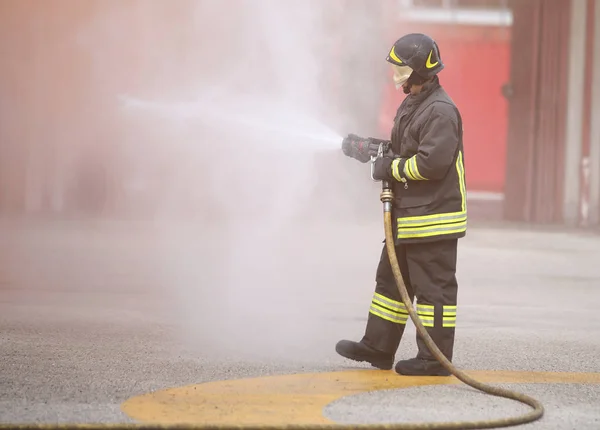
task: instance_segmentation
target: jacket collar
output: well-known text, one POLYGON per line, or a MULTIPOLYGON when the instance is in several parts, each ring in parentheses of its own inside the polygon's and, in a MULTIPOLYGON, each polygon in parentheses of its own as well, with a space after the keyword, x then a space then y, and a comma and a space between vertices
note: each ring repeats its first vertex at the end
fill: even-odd
POLYGON ((424 84, 420 93, 415 95, 407 95, 407 103, 411 105, 419 105, 423 101, 437 89, 440 87, 439 79, 438 76, 434 76, 434 77, 431 81, 424 84))

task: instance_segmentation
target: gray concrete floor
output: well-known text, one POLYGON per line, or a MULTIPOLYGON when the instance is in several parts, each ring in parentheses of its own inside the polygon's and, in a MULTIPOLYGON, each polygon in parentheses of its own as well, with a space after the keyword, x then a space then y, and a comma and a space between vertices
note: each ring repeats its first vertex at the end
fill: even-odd
MULTIPOLYGON (((17 223, 4 221, 0 226, 0 415, 0 423, 130 422, 120 409, 120 403, 133 396, 165 388, 217 380, 303 372, 322 372, 368 367, 337 357, 333 347, 340 338, 360 339, 364 329, 383 232, 377 221, 355 225, 320 223, 274 231, 214 226, 80 221, 17 223)), ((600 237, 584 232, 536 232, 524 229, 472 227, 459 247, 459 315, 454 364, 463 369, 493 369, 570 372, 600 372, 600 237)), ((519 404, 480 394, 465 386, 439 386, 366 393, 337 400, 323 410, 324 416, 341 423, 493 418, 527 410, 519 404)), ((547 408, 544 420, 526 427, 552 429, 600 429, 600 386, 582 384, 506 385, 539 398, 547 408)), ((397 356, 398 360, 415 354, 414 327, 409 325, 397 356)))

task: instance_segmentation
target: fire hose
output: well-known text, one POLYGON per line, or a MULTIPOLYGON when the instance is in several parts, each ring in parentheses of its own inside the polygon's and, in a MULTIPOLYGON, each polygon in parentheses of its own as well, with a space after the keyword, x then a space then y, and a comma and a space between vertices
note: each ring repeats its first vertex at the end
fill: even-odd
MULTIPOLYGON (((386 247, 394 277, 403 302, 419 334, 434 357, 445 369, 462 382, 484 393, 513 400, 530 406, 533 410, 520 416, 490 420, 472 421, 439 422, 390 425, 387 429, 407 430, 426 429, 430 430, 437 429, 476 429, 509 427, 529 423, 540 419, 544 413, 544 407, 539 401, 525 394, 482 383, 474 379, 451 363, 438 348, 423 325, 414 309, 403 279, 396 254, 392 223, 392 203, 394 196, 388 181, 382 181, 382 190, 379 198, 383 204, 385 237, 386 247)), ((386 152, 385 143, 380 143, 377 156, 371 156, 371 177, 373 181, 373 164, 375 160, 386 152)))

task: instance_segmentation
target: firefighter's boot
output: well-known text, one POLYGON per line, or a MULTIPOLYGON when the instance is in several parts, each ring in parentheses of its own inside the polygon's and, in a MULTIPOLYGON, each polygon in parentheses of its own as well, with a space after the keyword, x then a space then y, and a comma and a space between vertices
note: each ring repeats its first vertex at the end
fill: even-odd
POLYGON ((357 342, 346 340, 341 340, 336 345, 336 352, 342 356, 349 359, 360 362, 368 362, 374 367, 384 370, 388 370, 392 369, 394 361, 394 355, 380 351, 374 349, 361 342, 357 342))
MULTIPOLYGON (((401 375, 422 376, 449 376, 450 374, 436 359, 427 346, 424 340, 417 331, 416 341, 418 348, 418 352, 415 358, 398 362, 395 367, 395 371, 401 375)), ((444 327, 439 325, 435 327, 426 327, 427 332, 442 354, 452 363, 455 332, 455 327, 444 327)))
POLYGON ((403 360, 398 362, 395 367, 395 370, 398 374, 410 376, 449 376, 450 374, 437 360, 433 359, 411 358, 413 359, 403 360))

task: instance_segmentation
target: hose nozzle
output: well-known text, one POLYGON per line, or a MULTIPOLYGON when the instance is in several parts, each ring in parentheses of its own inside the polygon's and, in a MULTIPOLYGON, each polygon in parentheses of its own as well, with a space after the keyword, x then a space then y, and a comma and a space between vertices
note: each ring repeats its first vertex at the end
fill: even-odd
POLYGON ((380 141, 376 155, 371 155, 370 159, 371 163, 371 179, 376 182, 380 181, 376 179, 374 177, 374 162, 379 158, 383 158, 383 157, 388 150, 389 148, 389 142, 385 141, 380 141))

